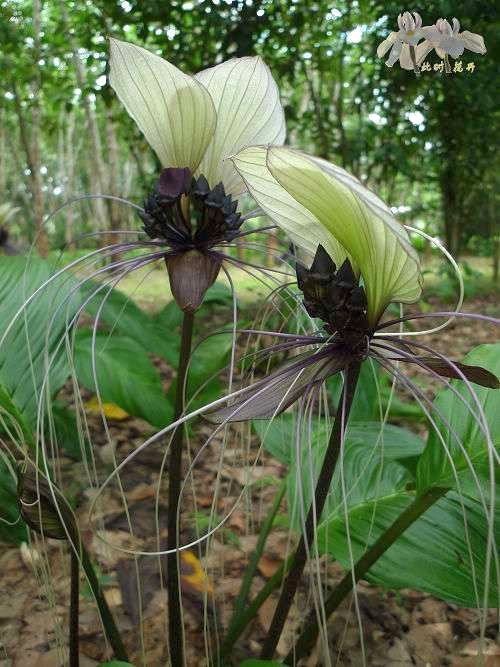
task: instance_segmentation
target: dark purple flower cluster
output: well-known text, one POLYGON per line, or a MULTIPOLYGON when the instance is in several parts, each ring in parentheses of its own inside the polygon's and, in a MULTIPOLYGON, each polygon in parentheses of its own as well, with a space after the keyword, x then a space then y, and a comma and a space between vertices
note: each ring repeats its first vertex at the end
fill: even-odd
POLYGON ((153 191, 145 200, 144 211, 140 215, 144 223, 144 230, 152 239, 162 239, 168 242, 174 252, 194 249, 205 251, 217 244, 233 240, 238 234, 243 220, 237 210, 238 202, 232 200, 232 195, 226 195, 222 182, 211 188, 203 174, 195 180, 188 168, 167 168, 162 171, 159 180, 153 191))

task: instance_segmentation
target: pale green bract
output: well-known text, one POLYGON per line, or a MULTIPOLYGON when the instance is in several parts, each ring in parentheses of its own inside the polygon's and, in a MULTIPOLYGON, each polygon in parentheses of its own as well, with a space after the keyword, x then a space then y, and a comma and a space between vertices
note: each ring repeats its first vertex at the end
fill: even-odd
POLYGON ((164 167, 189 168, 194 176, 204 175, 212 188, 222 180, 226 194, 238 195, 245 190, 242 180, 226 158, 248 145, 264 143, 282 144, 285 137, 285 122, 278 89, 269 69, 260 57, 235 58, 190 77, 167 61, 143 48, 127 42, 110 39, 110 83, 120 99, 157 155, 164 167))
POLYGON ((328 162, 286 147, 255 146, 244 149, 232 158, 232 162, 254 198, 268 216, 287 233, 298 246, 312 254, 321 243, 339 266, 348 255, 355 270, 362 276, 368 302, 368 316, 370 324, 376 324, 388 304, 393 301, 408 303, 416 302, 421 294, 421 273, 417 254, 410 242, 403 226, 395 219, 390 210, 380 199, 346 171, 328 162))

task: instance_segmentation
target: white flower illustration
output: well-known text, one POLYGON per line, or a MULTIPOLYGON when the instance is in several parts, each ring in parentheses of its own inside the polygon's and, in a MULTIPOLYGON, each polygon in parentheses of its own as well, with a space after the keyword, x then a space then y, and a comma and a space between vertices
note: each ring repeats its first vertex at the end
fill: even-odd
POLYGON ((439 18, 435 25, 429 28, 424 28, 422 32, 426 40, 418 45, 416 52, 416 60, 419 65, 429 53, 434 49, 439 57, 444 59, 447 54, 455 59, 459 57, 463 54, 465 49, 484 55, 486 51, 483 37, 481 35, 467 31, 460 32, 460 24, 457 18, 453 18, 451 26, 447 19, 439 18))
POLYGON ((377 48, 377 55, 382 58, 391 48, 386 64, 388 67, 392 67, 401 56, 410 58, 410 46, 414 48, 424 36, 421 16, 416 12, 411 13, 407 11, 398 16, 398 23, 399 31, 391 33, 377 48))

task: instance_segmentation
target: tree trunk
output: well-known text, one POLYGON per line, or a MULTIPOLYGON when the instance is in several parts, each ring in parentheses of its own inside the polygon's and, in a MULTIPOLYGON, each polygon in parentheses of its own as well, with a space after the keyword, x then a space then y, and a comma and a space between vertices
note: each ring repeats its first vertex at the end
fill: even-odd
MULTIPOLYGON (((88 95, 82 97, 92 149, 92 161, 89 175, 93 194, 107 194, 108 179, 106 177, 99 126, 95 110, 88 95)), ((70 22, 66 4, 63 0, 60 3, 62 20, 70 44, 77 83, 81 91, 85 90, 87 82, 87 73, 78 52, 78 45, 70 29, 70 22)), ((108 228, 107 221, 110 212, 104 200, 94 199, 93 203, 98 229, 102 231, 108 228)))
POLYGON ((491 236, 493 244, 492 267, 493 281, 495 285, 499 285, 500 261, 500 232, 497 219, 495 205, 495 193, 491 191, 490 218, 490 222, 491 236))
POLYGON ((461 247, 461 231, 459 223, 458 208, 454 169, 449 164, 440 177, 444 222, 444 233, 446 245, 451 254, 458 260, 461 247))
MULTIPOLYGON (((75 124, 75 116, 74 112, 70 112, 68 116, 65 131, 65 143, 63 157, 66 168, 66 177, 64 186, 65 200, 69 200, 74 195, 75 175, 75 155, 76 147, 75 124)), ((71 250, 75 248, 74 239, 74 207, 71 205, 66 207, 66 217, 65 238, 67 249, 71 250)))
MULTIPOLYGON (((108 193, 117 196, 121 196, 120 186, 119 151, 115 124, 112 113, 111 108, 107 106, 105 115, 106 123, 106 131, 108 162, 108 172, 109 176, 108 193)), ((118 242, 120 237, 116 232, 121 226, 121 213, 122 207, 118 202, 109 201, 109 225, 110 233, 108 237, 108 243, 114 243, 118 242)))
POLYGON ((33 96, 31 120, 31 129, 32 171, 31 175, 33 199, 33 212, 37 236, 36 245, 41 257, 47 257, 49 248, 47 233, 43 225, 44 209, 43 187, 41 169, 41 108, 40 103, 41 91, 41 77, 39 63, 41 56, 41 0, 33 0, 33 26, 34 42, 33 55, 34 65, 33 96))
POLYGON ((6 120, 6 114, 4 109, 0 107, 0 201, 3 202, 7 200, 6 183, 7 183, 6 164, 6 133, 4 124, 6 120))

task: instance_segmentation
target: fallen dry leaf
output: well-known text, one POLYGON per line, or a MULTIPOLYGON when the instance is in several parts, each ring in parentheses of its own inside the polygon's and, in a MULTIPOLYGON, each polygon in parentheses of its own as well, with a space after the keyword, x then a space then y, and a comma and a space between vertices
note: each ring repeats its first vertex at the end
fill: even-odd
POLYGON ((282 560, 276 557, 269 555, 264 554, 259 561, 257 567, 259 571, 264 577, 269 578, 274 575, 277 570, 279 569, 283 562, 282 560))
POLYGON ((99 415, 101 415, 101 409, 107 419, 115 421, 123 421, 129 417, 128 413, 117 405, 112 403, 106 402, 100 404, 96 396, 94 396, 85 403, 85 406, 89 412, 99 415))

